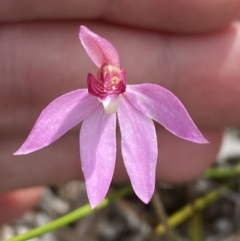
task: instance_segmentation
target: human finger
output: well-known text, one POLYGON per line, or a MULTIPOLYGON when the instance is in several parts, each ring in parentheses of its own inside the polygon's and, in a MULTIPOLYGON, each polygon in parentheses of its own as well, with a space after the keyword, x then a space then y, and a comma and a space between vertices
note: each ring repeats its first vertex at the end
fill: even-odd
MULTIPOLYGON (((213 34, 206 35, 184 36, 172 35, 118 28, 106 25, 90 25, 94 31, 110 40, 120 52, 122 66, 126 68, 128 84, 135 83, 149 82, 159 84, 174 92, 184 104, 198 125, 209 128, 223 128, 227 126, 240 126, 240 112, 235 110, 240 109, 240 86, 239 82, 240 74, 239 64, 240 60, 240 24, 236 24, 223 31, 213 34)), ((78 31, 79 23, 21 24, 14 25, 5 24, 1 26, 0 45, 1 50, 0 61, 0 110, 1 114, 0 125, 1 135, 20 132, 27 134, 42 109, 55 98, 71 90, 82 88, 86 88, 86 77, 88 72, 96 73, 96 69, 86 55, 78 40, 78 31)))
POLYGON ((15 221, 16 220, 20 217, 28 210, 34 207, 37 203, 42 195, 44 189, 40 188, 30 188, 28 189, 21 190, 15 191, 10 193, 0 194, 0 225, 15 221))
MULTIPOLYGON (((20 145, 24 138, 20 138, 12 137, 8 139, 4 139, 1 143, 0 175, 1 179, 0 188, 0 192, 4 192, 21 188, 44 185, 58 185, 74 179, 83 179, 80 162, 78 136, 79 131, 77 127, 73 133, 69 133, 50 146, 41 150, 28 155, 18 156, 11 155, 20 145), (15 178, 8 178, 13 175, 15 178)), ((186 182, 195 178, 202 174, 205 169, 213 163, 221 142, 221 131, 202 131, 211 144, 203 145, 195 144, 176 137, 161 128, 157 124, 158 146, 159 153, 158 156, 158 163, 156 176, 158 181, 164 181, 174 183, 186 182)), ((123 164, 119 151, 118 155, 114 178, 115 181, 128 181, 129 179, 123 164)), ((118 144, 118 150, 121 148, 118 144)))
POLYGON ((173 2, 166 0, 148 0, 142 1, 138 0, 128 1, 115 0, 117 1, 72 0, 67 1, 61 0, 38 0, 34 1, 30 0, 24 0, 20 1, 14 0, 0 1, 0 21, 52 20, 73 19, 102 20, 112 23, 124 24, 130 26, 139 27, 156 30, 191 33, 201 32, 219 29, 227 25, 236 18, 240 16, 240 0, 218 0, 186 1, 178 0, 173 2))

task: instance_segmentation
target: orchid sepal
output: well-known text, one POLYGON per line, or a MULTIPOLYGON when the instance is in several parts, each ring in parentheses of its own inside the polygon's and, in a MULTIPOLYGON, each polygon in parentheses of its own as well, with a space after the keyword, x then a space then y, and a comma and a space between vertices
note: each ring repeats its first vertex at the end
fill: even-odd
POLYGON ((128 85, 127 90, 125 95, 128 99, 134 106, 137 109, 150 118, 158 122, 170 132, 179 137, 195 143, 204 144, 208 143, 208 142, 198 129, 183 105, 177 97, 173 93, 166 89, 160 86, 153 84, 141 84, 137 85, 128 85))

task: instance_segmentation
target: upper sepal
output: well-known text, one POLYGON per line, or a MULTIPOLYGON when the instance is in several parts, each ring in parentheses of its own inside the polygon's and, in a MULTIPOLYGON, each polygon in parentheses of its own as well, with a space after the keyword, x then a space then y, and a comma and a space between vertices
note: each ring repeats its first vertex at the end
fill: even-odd
POLYGON ((80 40, 88 55, 94 63, 95 64, 100 68, 103 64, 110 64, 119 68, 120 68, 120 63, 119 56, 117 51, 110 42, 91 31, 86 27, 82 25, 80 28, 79 36, 80 40))

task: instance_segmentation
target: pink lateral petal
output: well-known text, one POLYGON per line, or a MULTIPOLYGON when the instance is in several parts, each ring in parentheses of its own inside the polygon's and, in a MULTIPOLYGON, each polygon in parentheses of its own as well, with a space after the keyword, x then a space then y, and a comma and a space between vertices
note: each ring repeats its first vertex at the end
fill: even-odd
POLYGON ((118 112, 118 116, 121 134, 121 138, 122 154, 124 162, 126 168, 132 184, 134 190, 137 195, 143 202, 148 203, 150 200, 154 191, 155 185, 155 173, 158 153, 156 132, 154 124, 152 120, 144 115, 139 111, 133 107, 125 97, 123 97, 120 103, 118 112))
POLYGON ((88 55, 94 63, 95 64, 100 68, 103 64, 110 64, 120 68, 120 63, 119 56, 117 51, 110 42, 91 31, 86 27, 84 26, 80 26, 79 38, 88 55))
POLYGON ((162 125, 169 131, 177 136, 190 141, 197 143, 208 143, 196 126, 183 105, 177 97, 172 93, 168 90, 160 86, 152 84, 142 84, 138 85, 131 85, 127 86, 127 90, 125 94, 129 101, 140 111, 147 116, 158 122, 162 125))
POLYGON ((41 114, 28 137, 21 147, 14 155, 18 155, 27 154, 33 152, 49 145, 58 139, 68 131, 79 123, 84 119, 90 115, 93 111, 100 103, 96 98, 89 95, 87 89, 80 89, 68 93, 59 97, 52 102, 43 110, 41 114))
POLYGON ((109 115, 105 113, 103 106, 101 105, 86 119, 83 122, 80 133, 80 153, 83 173, 85 178, 87 192, 90 204, 93 209, 95 207, 103 200, 107 193, 111 182, 114 170, 116 157, 116 114, 109 115))

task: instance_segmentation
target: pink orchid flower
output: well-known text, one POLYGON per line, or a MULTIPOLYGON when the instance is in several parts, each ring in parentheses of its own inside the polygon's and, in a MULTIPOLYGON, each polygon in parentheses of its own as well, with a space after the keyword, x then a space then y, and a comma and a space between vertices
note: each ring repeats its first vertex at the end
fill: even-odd
POLYGON ((122 156, 135 193, 145 203, 150 202, 155 186, 155 172, 158 152, 156 132, 153 120, 158 122, 174 135, 196 143, 208 143, 191 119, 184 107, 175 95, 168 90, 155 84, 126 85, 125 74, 125 69, 120 69, 120 62, 118 53, 114 47, 105 39, 92 32, 84 26, 80 26, 80 40, 88 55, 94 63, 99 68, 96 76, 89 73, 87 77, 87 89, 78 89, 57 98, 43 110, 27 139, 15 155, 27 154, 33 152, 49 145, 58 139, 77 124, 83 121, 80 133, 80 154, 83 174, 85 178, 88 197, 92 208, 98 205, 104 198, 109 188, 113 175, 116 157, 116 125, 117 117, 120 127, 122 156))

